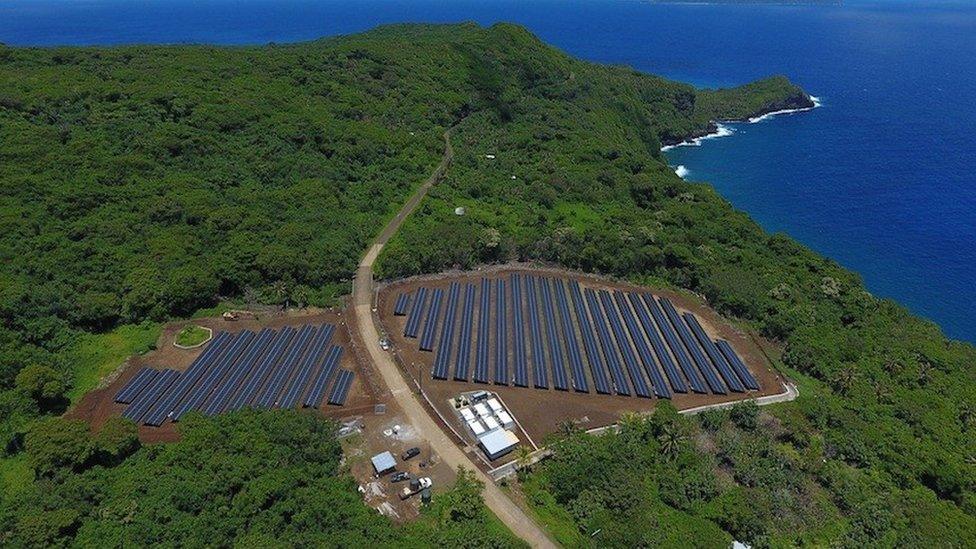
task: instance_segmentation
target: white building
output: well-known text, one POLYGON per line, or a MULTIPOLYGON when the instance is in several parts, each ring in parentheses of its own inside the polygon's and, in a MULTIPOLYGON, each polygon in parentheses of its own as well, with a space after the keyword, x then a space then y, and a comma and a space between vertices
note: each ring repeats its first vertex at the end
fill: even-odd
POLYGON ((519 440, 515 434, 510 431, 500 429, 484 434, 478 438, 479 444, 486 454, 489 460, 494 460, 510 452, 519 444, 519 440))

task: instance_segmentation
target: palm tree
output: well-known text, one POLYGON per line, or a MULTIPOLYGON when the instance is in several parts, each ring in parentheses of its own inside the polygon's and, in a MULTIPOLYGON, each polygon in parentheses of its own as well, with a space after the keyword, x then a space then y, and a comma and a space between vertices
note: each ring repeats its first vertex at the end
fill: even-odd
POLYGON ((674 459, 680 451, 686 437, 679 429, 672 425, 666 424, 661 427, 661 431, 657 438, 660 444, 662 454, 669 460, 674 459))
POLYGON ((579 432, 579 429, 575 422, 571 420, 564 420, 559 425, 559 429, 565 437, 570 437, 579 432))
POLYGON ((283 309, 287 309, 289 301, 288 285, 283 280, 278 280, 273 283, 271 289, 276 303, 281 304, 283 309))

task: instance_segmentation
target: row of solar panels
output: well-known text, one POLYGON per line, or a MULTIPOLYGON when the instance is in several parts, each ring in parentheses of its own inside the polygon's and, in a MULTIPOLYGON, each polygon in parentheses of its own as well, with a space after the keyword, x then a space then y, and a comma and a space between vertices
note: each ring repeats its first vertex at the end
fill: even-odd
POLYGON ((287 327, 279 331, 266 328, 257 333, 245 330, 235 335, 220 331, 183 374, 171 369, 157 370, 144 367, 115 395, 115 402, 129 404, 122 415, 138 423, 157 427, 167 420, 178 421, 186 413, 195 410, 210 416, 247 407, 266 409, 273 408, 293 408, 301 401, 302 407, 320 407, 330 383, 335 379, 328 397, 328 404, 343 406, 353 379, 352 372, 338 368, 342 353, 342 347, 329 344, 335 331, 334 325, 304 325, 298 329, 287 327))
POLYGON ((469 381, 529 387, 530 360, 533 387, 548 389, 551 383, 555 389, 589 392, 591 381, 597 393, 669 398, 675 393, 725 394, 760 389, 758 382, 726 340, 711 341, 693 313, 680 314, 669 300, 644 293, 583 289, 577 281, 513 273, 506 279, 482 279, 479 287, 469 282, 464 285, 453 281, 448 288, 446 307, 442 307, 444 290, 420 287, 414 294, 400 293, 394 304, 394 314, 407 317, 403 336, 417 338, 420 333, 420 350, 436 351, 432 372, 434 379, 449 379, 453 366, 453 380, 468 381, 472 349, 474 343, 474 371, 469 381), (474 327, 475 301, 477 306, 477 332, 474 327), (433 344, 439 330, 440 340, 433 344))

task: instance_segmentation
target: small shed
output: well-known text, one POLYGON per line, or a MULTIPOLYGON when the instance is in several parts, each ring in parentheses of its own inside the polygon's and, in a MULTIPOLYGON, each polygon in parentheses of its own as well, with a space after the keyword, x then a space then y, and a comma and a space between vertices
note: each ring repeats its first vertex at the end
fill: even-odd
POLYGON ((497 420, 493 417, 490 416, 483 419, 485 425, 488 431, 492 431, 499 428, 499 424, 497 420))
POLYGON ((386 451, 372 457, 371 460, 375 470, 378 475, 382 475, 395 470, 396 465, 396 461, 391 452, 386 451))
POLYGON ((484 418, 488 417, 492 415, 489 410, 487 406, 483 403, 479 403, 474 405, 475 410, 480 417, 484 418))
POLYGON ((461 415, 466 422, 474 421, 476 418, 475 414, 468 407, 464 407, 459 410, 461 415))
POLYGON ((503 410, 501 403, 495 398, 491 398, 486 401, 489 406, 493 412, 497 413, 503 410))
POLYGON ((485 431, 485 429, 481 422, 476 419, 468 422, 467 424, 469 428, 476 437, 482 435, 485 431))
POLYGON ((494 460, 512 451, 518 445, 519 440, 515 434, 510 431, 500 429, 488 433, 479 437, 479 444, 485 452, 489 460, 494 460))

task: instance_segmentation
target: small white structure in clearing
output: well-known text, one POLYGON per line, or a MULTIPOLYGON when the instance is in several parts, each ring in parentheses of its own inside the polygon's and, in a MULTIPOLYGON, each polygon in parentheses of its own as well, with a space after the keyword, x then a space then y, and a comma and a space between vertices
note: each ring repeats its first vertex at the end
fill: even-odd
POLYGON ((468 427, 476 437, 480 436, 485 433, 485 429, 481 422, 476 419, 471 421, 467 422, 468 427))
POLYGON ((492 399, 487 400, 487 404, 496 415, 499 411, 503 411, 503 408, 499 401, 495 398, 490 398, 492 399))
POLYGON ((489 416, 484 418, 483 419, 485 425, 488 431, 493 431, 499 428, 499 424, 497 420, 493 417, 489 416))
POLYGON ((395 469, 396 465, 395 459, 391 452, 386 451, 372 457, 371 460, 377 474, 381 475, 395 469))
POLYGON ((518 437, 510 431, 498 429, 483 435, 478 438, 479 444, 485 452, 489 460, 494 460, 510 452, 518 445, 519 441, 518 437))
POLYGON ((475 414, 468 407, 464 407, 459 410, 465 422, 470 422, 476 420, 475 414))
POLYGON ((515 424, 513 419, 511 415, 507 412, 503 410, 498 412, 497 416, 498 420, 505 429, 511 429, 515 424))
POLYGON ((482 418, 490 417, 492 415, 489 411, 487 406, 483 403, 478 403, 473 406, 478 415, 482 418))
POLYGON ((484 158, 492 160, 496 158, 494 154, 486 154, 484 158))
POLYGON ((454 211, 455 215, 460 216, 464 216, 466 213, 466 209, 463 207, 458 206, 460 207, 456 207, 454 211))

